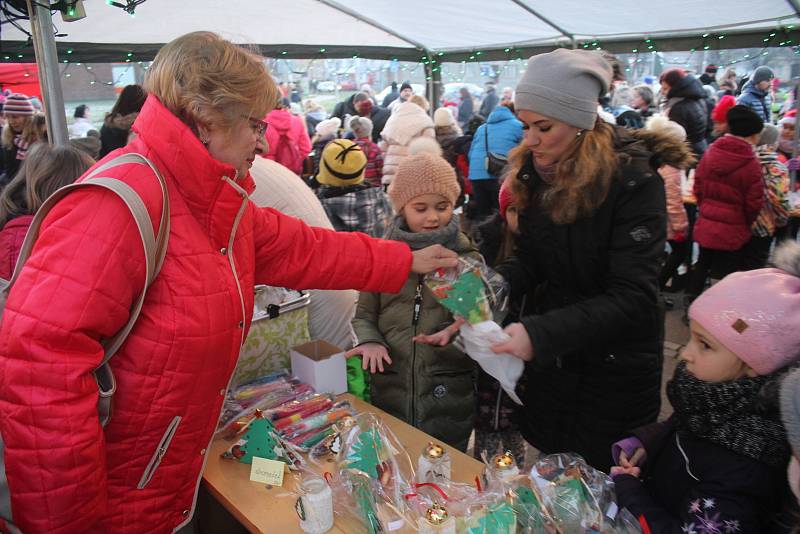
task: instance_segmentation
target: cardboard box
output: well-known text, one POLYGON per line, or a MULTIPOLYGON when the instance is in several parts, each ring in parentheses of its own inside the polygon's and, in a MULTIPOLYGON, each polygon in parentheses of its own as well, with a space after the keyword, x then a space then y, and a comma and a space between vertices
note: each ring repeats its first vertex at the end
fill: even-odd
POLYGON ((293 347, 290 353, 292 374, 304 382, 310 385, 319 393, 325 393, 338 394, 347 392, 347 377, 346 362, 343 350, 325 341, 319 340, 293 347))

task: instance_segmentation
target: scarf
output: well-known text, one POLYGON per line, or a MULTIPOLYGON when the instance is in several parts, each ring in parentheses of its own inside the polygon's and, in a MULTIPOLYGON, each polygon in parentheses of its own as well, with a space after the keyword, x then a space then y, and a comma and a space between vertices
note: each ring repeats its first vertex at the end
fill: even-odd
POLYGON ((780 420, 777 403, 766 402, 770 390, 773 394, 781 372, 751 378, 747 377, 728 382, 712 383, 697 379, 687 371, 685 363, 681 362, 676 369, 674 377, 667 385, 667 395, 674 409, 679 431, 685 432, 766 464, 773 466, 785 465, 789 456, 789 448, 786 433, 780 420))
POLYGON ((17 149, 15 158, 18 160, 24 160, 26 157, 29 148, 31 144, 30 142, 24 140, 21 134, 19 134, 14 136, 13 140, 13 144, 17 149))
POLYGON ((447 225, 434 231, 417 233, 411 232, 403 216, 399 214, 395 216, 386 232, 384 239, 387 239, 407 243, 412 250, 419 250, 435 244, 439 244, 451 250, 457 251, 457 247, 460 230, 459 229, 458 216, 454 214, 447 225))

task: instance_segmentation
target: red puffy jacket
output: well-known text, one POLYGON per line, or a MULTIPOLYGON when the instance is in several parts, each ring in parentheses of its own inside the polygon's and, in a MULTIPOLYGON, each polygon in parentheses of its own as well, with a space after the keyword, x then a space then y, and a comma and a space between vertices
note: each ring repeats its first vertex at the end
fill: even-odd
MULTIPOLYGON (((8 299, 0 329, 0 417, 13 517, 24 533, 168 533, 190 520, 206 454, 253 310, 253 286, 257 283, 296 288, 355 288, 367 291, 399 292, 407 277, 413 257, 405 244, 315 228, 268 208, 258 208, 246 197, 254 188, 250 174, 234 182, 235 169, 212 158, 192 132, 151 94, 133 127, 139 138, 105 159, 127 152, 139 152, 151 159, 163 173, 168 186, 171 214, 169 245, 163 268, 150 289, 136 326, 111 362, 117 382, 113 416, 104 430, 99 424, 96 404, 99 391, 91 373, 103 356, 100 340, 114 334, 126 322, 130 307, 144 284, 144 252, 132 216, 115 194, 99 189, 77 191, 64 199, 48 214, 33 252, 8 299)), ((149 168, 130 163, 110 170, 106 174, 125 181, 140 194, 156 226, 161 212, 161 191, 149 168)))
POLYGON ((288 110, 278 109, 270 112, 265 119, 269 124, 266 134, 266 138, 270 151, 262 156, 277 162, 288 168, 298 175, 302 174, 303 162, 311 151, 311 144, 305 124, 300 117, 292 115, 288 110))
POLYGON ((761 177, 761 167, 752 145, 743 139, 732 135, 726 135, 713 143, 705 153, 695 172, 694 192, 699 210, 699 216, 693 231, 694 240, 702 247, 725 251, 736 251, 748 242, 751 236, 750 228, 761 210, 764 202, 764 189, 761 177))
POLYGON ((0 279, 9 280, 13 272, 20 251, 29 227, 33 220, 33 215, 23 215, 15 218, 7 222, 0 232, 0 279))

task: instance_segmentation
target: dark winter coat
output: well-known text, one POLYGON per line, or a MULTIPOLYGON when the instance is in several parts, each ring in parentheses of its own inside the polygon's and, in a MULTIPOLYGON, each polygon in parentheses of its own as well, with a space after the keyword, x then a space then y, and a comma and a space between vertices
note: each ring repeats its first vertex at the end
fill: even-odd
MULTIPOLYGON (((475 362, 451 344, 443 347, 414 343, 411 338, 420 333, 434 333, 453 321, 451 313, 438 303, 432 293, 423 283, 423 276, 412 274, 398 295, 361 292, 352 325, 359 344, 375 342, 386 346, 393 363, 384 366, 385 372, 371 375, 371 400, 374 405, 429 434, 463 451, 473 427, 475 404, 474 388, 475 362), (416 294, 421 291, 421 308, 416 324, 413 320, 416 294)), ((456 252, 478 259, 479 255, 469 239, 462 232, 459 236, 456 252)))
POLYGON ((372 141, 377 144, 381 139, 381 134, 391 114, 389 110, 384 107, 374 106, 369 117, 373 124, 372 137, 372 141))
POLYGON ((3 167, 2 176, 0 176, 0 191, 11 182, 17 173, 22 162, 22 160, 17 159, 17 146, 13 145, 9 148, 3 148, 2 152, 3 162, 3 167))
POLYGON ((754 112, 758 114, 765 123, 770 122, 771 116, 771 98, 769 92, 760 89, 753 85, 752 81, 748 81, 743 88, 741 93, 737 99, 737 104, 745 105, 751 108, 754 112))
POLYGON ((641 442, 647 454, 641 480, 631 475, 619 475, 614 478, 619 504, 627 508, 635 517, 644 516, 653 534, 699 532, 764 533, 773 527, 768 523, 781 506, 785 492, 785 467, 774 467, 683 431, 678 432, 674 416, 667 421, 638 429, 633 433, 641 442))
POLYGON ((764 204, 764 192, 760 162, 751 144, 741 138, 730 135, 725 135, 713 143, 700 162, 695 173, 694 192, 699 210, 699 215, 693 231, 693 238, 700 246, 716 250, 729 251, 738 250, 751 239, 751 225, 756 219, 764 204))
POLYGON ((707 147, 706 135, 708 122, 708 109, 705 101, 707 96, 700 82, 693 75, 686 75, 668 92, 668 107, 667 114, 669 119, 679 124, 686 130, 687 140, 690 144, 696 156, 701 157, 707 147))
POLYGON ((345 117, 348 115, 354 116, 359 115, 355 108, 354 101, 355 94, 342 101, 341 101, 336 104, 330 118, 337 117, 342 121, 342 127, 346 126, 344 123, 345 117))
POLYGON ((138 111, 127 115, 121 115, 117 114, 113 115, 109 114, 105 117, 103 125, 100 131, 101 145, 100 156, 101 158, 113 150, 126 146, 130 132, 131 127, 138 115, 138 111))
POLYGON ((499 102, 499 98, 496 94, 496 90, 493 88, 488 88, 484 96, 483 100, 479 109, 479 115, 487 119, 490 115, 495 109, 499 102))
POLYGON ((655 170, 665 163, 680 166, 690 154, 685 145, 645 131, 631 133, 617 126, 616 150, 621 162, 606 199, 593 215, 565 225, 555 224, 539 206, 537 199, 545 187, 528 156, 516 179, 529 185, 529 207, 521 213, 514 257, 497 268, 510 282, 512 295, 534 292, 534 312, 521 320, 533 345, 534 359, 526 367, 527 388, 524 397, 523 435, 531 444, 547 453, 571 451, 581 454, 596 468, 607 470, 610 466, 610 444, 628 429, 655 421, 659 412, 662 359, 662 318, 657 302, 658 276, 666 235, 666 207, 663 181, 655 170))
POLYGON ((462 128, 463 128, 473 115, 474 104, 471 96, 462 99, 458 106, 457 120, 462 128))

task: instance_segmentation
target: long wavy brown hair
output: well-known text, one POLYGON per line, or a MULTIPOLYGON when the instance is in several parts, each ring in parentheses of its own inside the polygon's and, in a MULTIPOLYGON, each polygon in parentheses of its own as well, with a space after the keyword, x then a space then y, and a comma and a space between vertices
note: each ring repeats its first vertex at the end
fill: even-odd
MULTIPOLYGON (((619 162, 614 149, 614 127, 599 119, 593 130, 587 130, 583 132, 561 158, 556 168, 555 181, 542 193, 541 206, 556 224, 570 224, 580 218, 592 215, 607 197, 612 178, 617 169, 619 162)), ((523 209, 528 206, 530 194, 527 185, 519 180, 520 169, 533 157, 523 142, 509 152, 509 170, 507 176, 510 180, 511 190, 523 209)))

